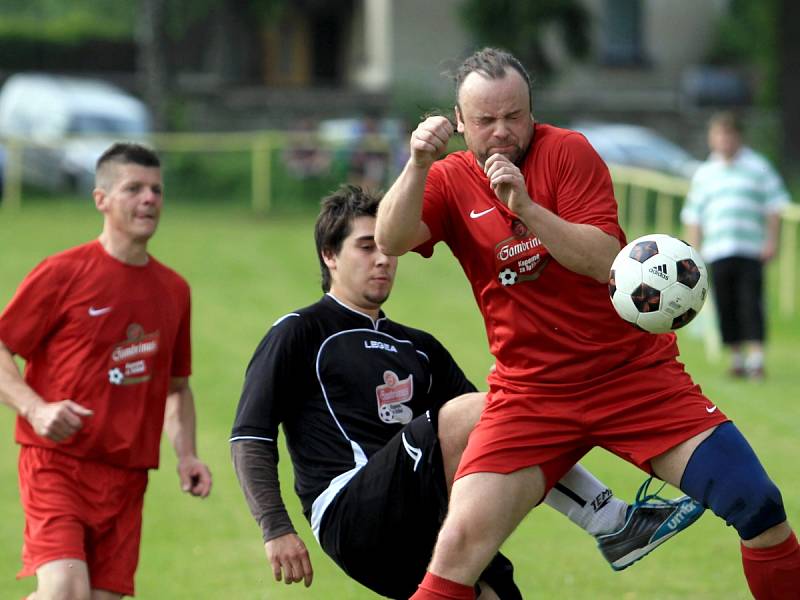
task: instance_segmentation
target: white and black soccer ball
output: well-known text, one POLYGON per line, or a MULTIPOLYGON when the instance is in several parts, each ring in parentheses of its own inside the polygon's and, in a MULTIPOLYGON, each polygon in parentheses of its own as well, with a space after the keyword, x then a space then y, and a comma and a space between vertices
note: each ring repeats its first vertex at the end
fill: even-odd
POLYGON ((124 379, 124 375, 120 369, 115 367, 109 370, 108 373, 109 382, 114 385, 121 385, 124 379))
POLYGON ((620 316, 640 329, 653 333, 665 333, 681 328, 691 321, 701 309, 708 294, 708 280, 707 269, 698 252, 685 242, 665 234, 649 234, 633 240, 620 251, 611 267, 609 281, 609 292, 613 306, 620 316))
POLYGON ((500 272, 498 278, 500 282, 503 286, 509 286, 514 285, 517 281, 518 276, 517 272, 509 268, 507 268, 500 272))
POLYGON ((393 412, 391 408, 387 405, 383 405, 379 407, 379 416, 381 420, 386 423, 390 423, 393 422, 393 412))

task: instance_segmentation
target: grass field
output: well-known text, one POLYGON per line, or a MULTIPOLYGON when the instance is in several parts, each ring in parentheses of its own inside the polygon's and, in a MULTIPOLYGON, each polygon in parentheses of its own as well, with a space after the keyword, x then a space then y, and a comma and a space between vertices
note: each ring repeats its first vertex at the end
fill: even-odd
MULTIPOLYGON (((193 286, 194 373, 192 382, 199 408, 199 453, 211 466, 215 479, 212 495, 203 502, 180 493, 171 448, 163 444, 161 469, 152 473, 146 500, 141 561, 137 577, 137 597, 148 600, 169 598, 204 599, 367 599, 375 596, 343 576, 316 545, 292 491, 290 463, 285 452, 281 466, 284 494, 296 526, 311 550, 316 577, 311 589, 274 583, 265 560, 259 531, 248 512, 229 462, 228 436, 247 361, 261 336, 277 317, 316 300, 321 293, 311 231, 313 215, 276 216, 260 219, 243 210, 177 204, 166 207, 160 230, 151 247, 154 254, 183 274, 193 286)), ((698 524, 631 569, 615 574, 597 552, 593 540, 550 509, 534 510, 504 547, 515 564, 519 584, 528 598, 657 600, 666 599, 733 599, 750 597, 741 571, 737 535, 712 515, 706 515, 698 524)), ((799 318, 780 320, 772 310, 769 376, 764 383, 733 382, 726 378, 724 360, 708 361, 700 338, 683 332, 681 342, 684 361, 708 394, 738 423, 783 491, 790 519, 800 523, 800 483, 796 464, 800 426, 800 380, 796 372, 800 346, 799 318)), ((447 345, 473 381, 480 385, 490 364, 481 321, 461 271, 444 247, 429 262, 412 255, 401 260, 396 290, 386 307, 391 318, 433 331, 447 345)), ((101 220, 87 201, 27 203, 18 215, 0 211, 0 304, 5 305, 22 277, 44 256, 97 236, 101 220)), ((16 581, 23 524, 16 486, 16 454, 11 410, 0 410, 0 574, 0 598, 19 598, 34 588, 33 580, 16 581)), ((624 498, 631 499, 644 474, 603 451, 594 450, 584 463, 624 498)))

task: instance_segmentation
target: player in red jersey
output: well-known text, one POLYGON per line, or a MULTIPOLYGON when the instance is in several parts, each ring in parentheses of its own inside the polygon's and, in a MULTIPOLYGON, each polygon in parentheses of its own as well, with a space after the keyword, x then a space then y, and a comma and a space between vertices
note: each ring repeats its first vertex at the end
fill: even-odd
POLYGON ((166 431, 178 457, 178 469, 182 490, 206 498, 213 482, 208 467, 197 458, 195 443, 195 406, 189 380, 191 369, 190 332, 190 289, 183 278, 148 254, 147 243, 156 231, 163 202, 160 162, 155 152, 137 144, 114 144, 98 159, 94 200, 105 221, 98 239, 47 258, 27 276, 0 317, 0 400, 18 413, 15 438, 21 446, 19 464, 20 493, 26 521, 21 576, 37 575, 37 590, 31 598, 87 598, 108 600, 134 594, 134 574, 138 560, 143 501, 148 469, 157 468, 162 429, 166 431), (27 361, 23 378, 13 359, 14 353, 27 361))
POLYGON ((552 486, 538 466, 586 444, 603 447, 676 486, 733 525, 741 536, 744 568, 752 593, 758 598, 798 598, 800 587, 800 547, 787 521, 780 494, 740 432, 701 392, 677 360, 675 335, 654 336, 625 326, 611 308, 606 287, 610 264, 624 242, 608 170, 582 135, 533 121, 529 77, 516 57, 489 47, 466 59, 456 74, 456 121, 468 149, 437 161, 454 129, 445 117, 429 117, 412 133, 408 163, 380 205, 375 239, 383 252, 394 256, 412 249, 428 257, 439 240, 447 243, 465 271, 485 321, 488 339, 498 369, 489 377, 490 395, 462 459, 445 520, 426 576, 414 598, 471 598, 475 577, 514 528, 552 486))

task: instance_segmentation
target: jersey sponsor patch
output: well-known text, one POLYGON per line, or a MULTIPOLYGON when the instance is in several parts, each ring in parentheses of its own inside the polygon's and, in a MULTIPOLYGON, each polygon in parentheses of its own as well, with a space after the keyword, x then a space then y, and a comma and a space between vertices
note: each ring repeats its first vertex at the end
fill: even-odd
POLYGON ((411 374, 405 379, 401 380, 396 373, 387 369, 383 374, 384 384, 376 386, 376 392, 378 415, 381 421, 388 424, 407 424, 413 419, 413 411, 405 404, 413 398, 413 375, 411 374))
POLYGON ((495 267, 498 274, 498 281, 504 286, 511 286, 524 281, 531 281, 537 279, 549 260, 549 252, 537 237, 532 235, 523 222, 515 218, 511 227, 513 235, 499 242, 495 247, 495 267))
POLYGON ((127 329, 126 340, 113 346, 110 353, 108 369, 108 381, 114 385, 131 385, 148 381, 152 375, 151 358, 157 354, 159 348, 160 332, 145 334, 143 328, 138 324, 133 323, 127 329))

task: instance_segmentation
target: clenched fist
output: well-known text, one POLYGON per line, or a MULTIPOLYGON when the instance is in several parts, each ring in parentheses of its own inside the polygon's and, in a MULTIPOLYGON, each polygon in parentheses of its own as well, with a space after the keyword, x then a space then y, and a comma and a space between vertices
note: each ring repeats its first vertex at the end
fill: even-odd
POLYGON ((449 138, 453 135, 453 126, 445 116, 431 116, 421 123, 412 134, 410 142, 410 157, 415 166, 423 168, 429 167, 445 152, 449 138))

